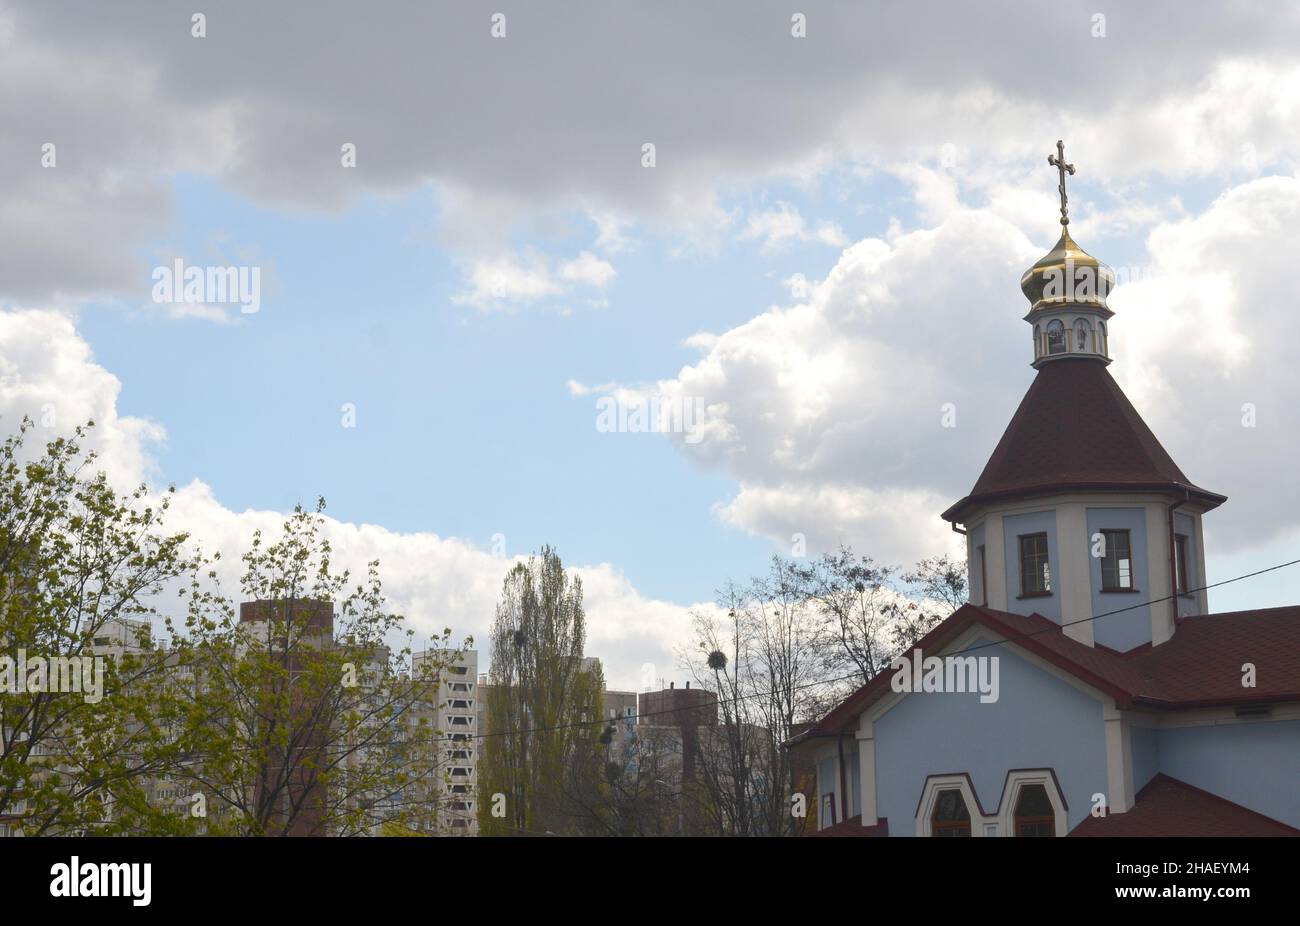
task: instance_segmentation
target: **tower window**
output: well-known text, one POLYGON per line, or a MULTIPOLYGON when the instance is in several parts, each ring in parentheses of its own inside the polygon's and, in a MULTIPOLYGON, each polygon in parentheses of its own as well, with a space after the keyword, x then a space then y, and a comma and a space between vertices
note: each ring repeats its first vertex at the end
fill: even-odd
POLYGON ((960 790, 950 789, 938 793, 931 819, 931 834, 935 837, 971 837, 971 823, 969 813, 960 790))
POLYGON ((1047 534, 1042 532, 1033 534, 1019 536, 1021 597, 1034 597, 1051 595, 1051 584, 1047 534))
POLYGON ((1066 349, 1064 324, 1058 319, 1054 319, 1048 323, 1046 330, 1047 348, 1049 354, 1056 354, 1065 352, 1066 349))
POLYGON ((1055 835, 1055 811, 1043 785, 1039 784, 1024 785, 1019 792, 1014 813, 1015 833, 1016 837, 1051 837, 1055 835))
POLYGON ((1101 560, 1102 591, 1130 591, 1134 589, 1131 553, 1130 534, 1129 530, 1101 530, 1104 541, 1104 554, 1101 560))
POLYGON ((1188 577, 1188 536, 1181 534, 1175 534, 1175 550, 1177 593, 1181 595, 1190 595, 1188 577))
POLYGON ((1108 340, 1106 324, 1099 322, 1098 347, 1098 352, 1104 356, 1108 357, 1108 340))
POLYGON ((979 591, 982 605, 988 605, 986 564, 985 553, 985 545, 979 545, 976 552, 978 561, 980 582, 979 591))

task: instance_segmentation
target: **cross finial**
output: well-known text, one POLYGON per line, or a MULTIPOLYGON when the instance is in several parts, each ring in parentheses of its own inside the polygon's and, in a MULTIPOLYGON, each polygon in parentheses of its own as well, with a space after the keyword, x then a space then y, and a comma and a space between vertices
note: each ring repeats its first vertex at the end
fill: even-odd
POLYGON ((1068 226, 1069 222, 1068 213, 1068 206, 1065 177, 1067 173, 1071 175, 1075 173, 1075 166, 1065 162, 1063 139, 1056 142, 1057 155, 1048 155, 1048 163, 1058 169, 1060 179, 1058 188, 1061 200, 1061 217, 1060 222, 1062 226, 1068 226))

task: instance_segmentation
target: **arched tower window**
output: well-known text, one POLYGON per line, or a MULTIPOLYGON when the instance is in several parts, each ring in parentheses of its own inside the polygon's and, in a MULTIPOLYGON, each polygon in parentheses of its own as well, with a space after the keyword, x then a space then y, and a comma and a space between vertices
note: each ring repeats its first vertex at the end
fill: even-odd
POLYGON ((931 834, 935 837, 968 837, 972 836, 970 816, 961 791, 956 789, 943 790, 937 794, 931 820, 931 834))
POLYGON ((1091 326, 1086 319, 1077 319, 1074 324, 1074 350, 1081 352, 1089 352, 1093 350, 1091 343, 1092 339, 1091 337, 1092 331, 1091 326))
POLYGON ((1099 322, 1098 348, 1098 352, 1107 357, 1109 356, 1108 349, 1108 339, 1106 326, 1104 322, 1099 322))
POLYGON ((1054 319, 1048 323, 1046 330, 1047 334, 1047 346, 1049 354, 1056 354, 1065 352, 1066 348, 1065 341, 1065 329, 1063 323, 1058 319, 1054 319))
POLYGON ((1033 331, 1034 357, 1037 357, 1041 355, 1043 349, 1041 337, 1041 326, 1035 324, 1033 331))

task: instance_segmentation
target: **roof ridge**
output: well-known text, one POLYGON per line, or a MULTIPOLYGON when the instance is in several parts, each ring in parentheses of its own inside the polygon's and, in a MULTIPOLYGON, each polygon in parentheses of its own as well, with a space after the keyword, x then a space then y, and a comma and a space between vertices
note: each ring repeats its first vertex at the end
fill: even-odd
POLYGON ((1136 793, 1135 799, 1140 797, 1158 783, 1171 783, 1201 796, 1229 806, 1234 809, 1259 818, 1265 821, 1285 827, 1300 835, 1300 830, 1272 817, 1254 810, 1214 792, 1201 788, 1186 781, 1163 772, 1157 772, 1147 784, 1136 793))

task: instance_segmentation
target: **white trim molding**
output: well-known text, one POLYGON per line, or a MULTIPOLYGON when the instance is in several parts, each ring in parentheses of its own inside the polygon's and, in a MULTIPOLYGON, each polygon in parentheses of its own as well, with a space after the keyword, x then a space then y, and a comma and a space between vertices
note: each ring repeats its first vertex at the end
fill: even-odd
POLYGON ((875 766, 875 746, 873 734, 874 725, 865 710, 859 719, 859 728, 855 733, 859 755, 859 777, 861 818, 863 826, 873 826, 878 824, 878 815, 875 766))
POLYGON ((1103 714, 1107 768, 1107 781, 1106 810, 1108 814, 1128 812, 1134 805, 1134 776, 1132 764, 1132 751, 1131 732, 1123 711, 1119 711, 1113 699, 1103 705, 1103 714))

